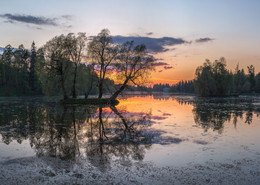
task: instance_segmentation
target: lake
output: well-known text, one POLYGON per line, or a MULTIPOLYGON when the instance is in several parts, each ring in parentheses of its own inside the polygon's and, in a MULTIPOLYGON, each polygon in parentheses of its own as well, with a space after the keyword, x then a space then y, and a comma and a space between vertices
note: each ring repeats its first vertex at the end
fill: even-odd
POLYGON ((72 183, 79 184, 102 184, 106 183, 123 184, 173 184, 260 184, 260 97, 245 96, 230 98, 202 98, 194 96, 181 96, 165 94, 155 94, 153 95, 140 95, 126 96, 119 99, 120 103, 114 107, 84 106, 64 106, 58 103, 56 98, 47 99, 42 97, 28 98, 0 98, 0 179, 8 184, 21 183, 28 184, 36 182, 40 184, 68 184, 72 183))

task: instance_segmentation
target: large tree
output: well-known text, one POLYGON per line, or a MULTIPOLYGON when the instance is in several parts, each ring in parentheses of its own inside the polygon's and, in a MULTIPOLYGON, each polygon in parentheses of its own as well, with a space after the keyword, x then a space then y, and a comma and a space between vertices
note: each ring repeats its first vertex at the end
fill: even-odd
POLYGON ((108 29, 103 29, 98 35, 94 37, 92 41, 88 44, 88 57, 93 61, 91 62, 96 64, 96 68, 98 68, 98 86, 99 92, 98 99, 102 98, 103 94, 103 90, 104 80, 105 80, 108 68, 118 54, 119 53, 119 49, 117 45, 113 44, 112 39, 112 38, 108 29))
POLYGON ((66 85, 66 81, 70 71, 69 72, 70 62, 68 58, 68 53, 66 40, 66 36, 62 35, 55 37, 46 43, 42 49, 44 53, 45 59, 45 70, 47 71, 47 75, 50 81, 51 80, 56 80, 53 78, 58 77, 58 83, 57 85, 61 86, 63 94, 64 99, 68 99, 68 94, 66 85))
POLYGON ((139 86, 144 84, 147 77, 154 68, 153 66, 154 58, 147 53, 146 46, 142 44, 140 45, 135 46, 133 41, 129 42, 127 42, 123 44, 120 50, 119 54, 116 59, 117 59, 115 65, 117 73, 117 77, 120 81, 121 86, 120 87, 110 98, 110 100, 115 100, 120 93, 126 88, 128 84, 131 84, 139 86))
POLYGON ((212 96, 216 90, 216 85, 213 76, 212 68, 212 64, 209 60, 205 60, 207 61, 202 65, 204 66, 200 66, 196 69, 195 76, 196 74, 195 83, 195 90, 199 95, 204 96, 212 96))
POLYGON ((219 58, 221 59, 217 60, 212 64, 208 59, 203 65, 204 66, 200 66, 196 69, 195 88, 195 89, 198 94, 202 96, 225 96, 230 95, 231 91, 232 81, 232 75, 226 68, 226 62, 224 58, 219 58))
POLYGON ((77 83, 78 68, 79 68, 81 61, 84 56, 86 43, 87 39, 85 33, 80 33, 76 34, 70 33, 71 34, 57 36, 47 42, 43 48, 44 50, 44 55, 46 59, 46 63, 47 69, 51 70, 49 74, 59 76, 60 80, 59 79, 59 84, 62 88, 64 99, 68 99, 68 88, 70 88, 73 99, 77 97, 76 87, 77 83), (72 77, 72 82, 68 85, 68 76, 71 80, 72 77), (74 66, 71 65, 74 64, 74 66))
POLYGON ((213 73, 216 86, 216 90, 215 95, 218 96, 223 96, 230 95, 231 91, 232 81, 232 75, 226 68, 226 61, 224 57, 223 57, 218 60, 215 60, 214 64, 213 62, 213 73))
POLYGON ((72 93, 72 97, 75 98, 77 97, 76 86, 77 80, 77 76, 78 68, 84 56, 86 43, 87 42, 87 38, 85 33, 79 33, 76 35, 72 33, 71 33, 66 36, 65 37, 65 45, 67 52, 69 60, 73 62, 74 64, 73 78, 72 93))

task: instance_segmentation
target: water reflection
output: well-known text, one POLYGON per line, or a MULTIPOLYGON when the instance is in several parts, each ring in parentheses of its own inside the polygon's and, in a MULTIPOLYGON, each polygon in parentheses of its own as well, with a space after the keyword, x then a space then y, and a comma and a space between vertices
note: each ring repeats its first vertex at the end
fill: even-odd
MULTIPOLYGON (((179 144, 190 139, 175 137, 181 133, 174 133, 174 129, 169 131, 167 125, 172 126, 174 122, 170 122, 176 117, 176 111, 182 106, 185 109, 190 106, 192 111, 188 110, 182 114, 177 116, 179 120, 184 119, 186 114, 193 114, 192 120, 188 119, 190 127, 194 122, 206 131, 210 129, 222 133, 224 128, 225 123, 232 122, 236 128, 239 119, 243 119, 246 124, 252 124, 255 115, 260 116, 259 101, 252 98, 228 98, 224 99, 208 98, 199 98, 188 96, 162 96, 156 95, 152 97, 142 97, 124 100, 117 107, 81 106, 63 106, 53 101, 47 101, 39 99, 20 99, 9 101, 0 100, 0 132, 3 142, 7 145, 13 142, 17 142, 22 144, 24 140, 28 141, 38 157, 52 157, 74 161, 79 158, 87 159, 93 165, 102 170, 106 170, 110 168, 112 159, 117 159, 129 165, 134 161, 139 161, 144 159, 146 152, 150 149, 153 144, 167 145, 172 144, 179 144), (153 111, 157 110, 158 115, 153 111), (137 105, 135 101, 140 101, 137 105)), ((197 143, 202 144, 208 144, 204 141, 198 140, 197 143)))
POLYGON ((63 106, 52 103, 48 104, 40 103, 32 103, 25 104, 21 103, 14 103, 8 106, 1 106, 0 125, 0 132, 3 142, 8 145, 12 142, 16 141, 21 144, 25 140, 29 140, 31 147, 35 150, 37 157, 57 157, 63 160, 74 160, 78 157, 85 157, 95 166, 100 167, 99 163, 108 163, 113 156, 125 161, 131 162, 133 160, 142 160, 145 154, 145 150, 149 148, 155 140, 152 140, 157 137, 156 141, 160 140, 159 138, 163 132, 151 129, 149 129, 152 123, 150 113, 133 113, 122 110, 119 110, 115 107, 78 106, 63 106))
POLYGON ((126 162, 126 161, 130 164, 132 160, 143 160, 145 153, 145 149, 147 149, 151 146, 154 135, 152 134, 146 133, 143 127, 147 127, 151 124, 150 115, 143 113, 136 114, 132 114, 128 112, 121 112, 115 107, 106 108, 98 107, 98 111, 93 119, 89 119, 90 130, 88 128, 88 140, 86 148, 86 155, 88 159, 94 166, 99 167, 104 170, 104 167, 108 167, 112 157, 115 157, 126 162), (127 116, 123 115, 127 113, 127 116))
POLYGON ((193 110, 194 118, 195 123, 201 125, 204 130, 206 131, 211 128, 211 129, 216 130, 220 133, 224 132, 223 131, 225 121, 226 122, 233 122, 235 129, 239 119, 243 119, 246 124, 251 124, 253 120, 253 113, 258 117, 260 112, 260 108, 254 99, 250 98, 246 99, 240 98, 241 99, 233 98, 235 99, 229 98, 223 99, 215 98, 207 99, 203 98, 203 99, 198 98, 197 100, 193 101, 193 106, 194 106, 193 110))

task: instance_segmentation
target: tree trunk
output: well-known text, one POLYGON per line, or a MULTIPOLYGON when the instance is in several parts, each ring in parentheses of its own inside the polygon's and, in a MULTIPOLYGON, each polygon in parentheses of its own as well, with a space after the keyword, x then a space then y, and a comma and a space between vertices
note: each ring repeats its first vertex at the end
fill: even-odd
POLYGON ((103 94, 103 82, 102 79, 99 83, 99 94, 98 99, 101 99, 103 94))
POLYGON ((72 96, 73 98, 77 98, 76 89, 76 85, 77 71, 77 65, 76 63, 74 74, 73 84, 72 89, 72 96))
POLYGON ((127 78, 120 88, 119 87, 119 91, 118 89, 110 98, 109 97, 110 101, 112 101, 116 100, 117 96, 127 87, 127 82, 128 84, 129 79, 127 78))
POLYGON ((66 93, 65 87, 63 74, 61 74, 61 81, 62 89, 64 98, 65 99, 63 100, 68 99, 68 97, 66 93))
POLYGON ((88 90, 85 94, 85 99, 87 99, 92 89, 93 85, 93 75, 91 74, 92 77, 91 78, 90 86, 88 90))
POLYGON ((32 58, 30 62, 30 66, 29 79, 29 83, 30 89, 33 93, 35 90, 35 83, 34 85, 35 77, 35 58, 32 58))

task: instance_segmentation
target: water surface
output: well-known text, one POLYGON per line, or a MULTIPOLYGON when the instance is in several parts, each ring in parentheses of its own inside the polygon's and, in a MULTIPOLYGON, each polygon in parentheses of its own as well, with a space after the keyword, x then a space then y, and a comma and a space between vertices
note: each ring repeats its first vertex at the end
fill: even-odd
POLYGON ((139 161, 152 163, 157 166, 163 167, 170 166, 186 166, 192 164, 202 164, 209 161, 216 162, 224 162, 246 158, 253 158, 258 160, 260 155, 260 99, 256 97, 224 98, 201 98, 190 96, 155 95, 151 96, 132 96, 121 98, 119 104, 115 107, 83 106, 64 106, 57 103, 55 99, 37 98, 0 98, 0 162, 4 163, 16 159, 27 157, 35 157, 45 159, 54 158, 73 163, 79 160, 103 171, 109 170, 115 161, 120 161, 120 164, 130 166, 139 161))

